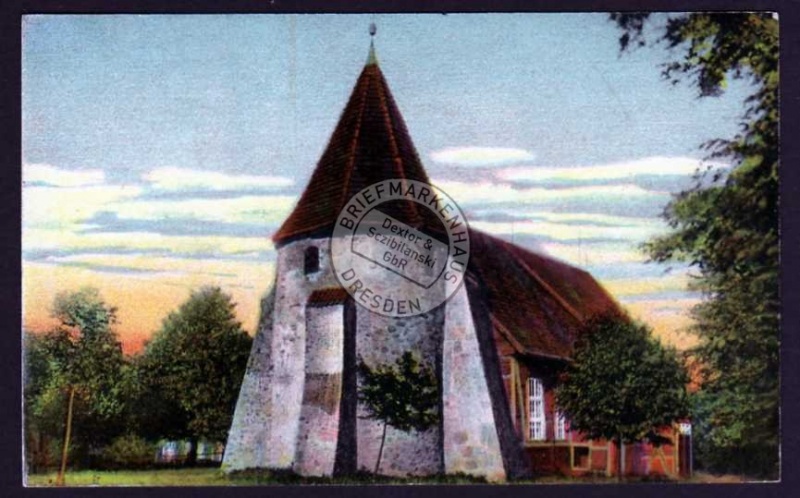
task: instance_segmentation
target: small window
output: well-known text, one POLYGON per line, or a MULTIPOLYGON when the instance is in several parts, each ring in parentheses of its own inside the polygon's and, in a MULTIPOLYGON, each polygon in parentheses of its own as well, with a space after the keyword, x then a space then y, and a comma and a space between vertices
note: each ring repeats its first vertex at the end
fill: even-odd
POLYGON ((564 415, 560 410, 556 410, 555 415, 555 423, 554 438, 557 440, 566 440, 566 419, 564 415))
POLYGON ((318 272, 319 270, 319 248, 315 246, 310 246, 305 250, 304 267, 304 272, 306 275, 318 272))
POLYGON ((532 377, 528 379, 529 405, 529 411, 530 415, 529 424, 529 438, 536 441, 545 440, 545 421, 544 398, 544 389, 541 379, 532 377))

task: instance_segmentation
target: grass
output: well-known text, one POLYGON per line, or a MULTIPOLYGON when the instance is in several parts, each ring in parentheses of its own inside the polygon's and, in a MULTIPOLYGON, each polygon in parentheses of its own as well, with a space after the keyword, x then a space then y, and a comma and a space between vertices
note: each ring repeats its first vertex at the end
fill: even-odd
MULTIPOLYGON (((181 468, 173 469, 102 471, 85 470, 81 471, 67 472, 65 479, 67 487, 94 486, 219 486, 287 485, 308 484, 315 485, 376 484, 465 484, 486 483, 483 479, 462 475, 398 478, 382 476, 374 476, 368 473, 362 473, 346 477, 304 477, 288 471, 249 470, 227 475, 217 468, 181 468)), ((42 474, 33 474, 28 476, 27 485, 33 487, 55 486, 56 472, 42 474)))
MULTIPOLYGON (((98 471, 87 470, 67 472, 65 479, 67 486, 213 486, 238 484, 228 479, 218 468, 196 468, 192 469, 166 469, 144 470, 98 471)), ((56 472, 44 474, 33 474, 28 476, 27 486, 55 486, 56 472)))
MULTIPOLYGON (((385 484, 483 484, 484 480, 461 474, 454 475, 404 478, 380 476, 374 476, 366 472, 347 477, 304 477, 288 471, 248 470, 226 475, 218 468, 171 468, 166 469, 105 471, 95 471, 89 470, 68 472, 66 476, 66 485, 70 487, 91 486, 228 486, 279 485, 294 485, 303 484, 310 485, 385 484)), ((617 479, 600 476, 577 478, 557 477, 553 476, 540 478, 535 481, 528 481, 518 484, 615 484, 617 479)), ((716 476, 698 472, 688 481, 675 481, 662 479, 628 478, 624 482, 663 482, 720 483, 743 482, 742 476, 716 476)), ((38 487, 55 486, 56 472, 28 475, 27 486, 38 487)))

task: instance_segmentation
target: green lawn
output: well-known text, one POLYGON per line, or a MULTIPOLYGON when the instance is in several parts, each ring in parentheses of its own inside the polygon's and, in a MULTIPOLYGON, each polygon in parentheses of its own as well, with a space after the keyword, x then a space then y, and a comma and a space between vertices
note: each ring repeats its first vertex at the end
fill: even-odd
MULTIPOLYGON (((213 486, 307 484, 402 484, 416 483, 435 484, 476 484, 484 481, 461 475, 424 477, 416 478, 399 478, 377 477, 367 474, 344 478, 324 478, 302 477, 288 472, 272 473, 268 471, 248 471, 230 476, 224 474, 217 468, 179 468, 173 469, 105 471, 85 471, 67 472, 66 479, 66 486, 213 486)), ((597 476, 590 478, 545 477, 522 484, 588 484, 617 483, 615 478, 597 476)), ((699 472, 686 482, 697 483, 719 483, 744 482, 742 476, 715 476, 699 472)), ((28 475, 28 486, 39 487, 54 486, 56 474, 52 473, 28 475)), ((648 482, 646 478, 628 478, 626 482, 648 482)))
MULTIPOLYGON (((218 468, 197 468, 191 469, 126 470, 116 471, 96 471, 88 470, 84 471, 68 472, 65 478, 67 486, 200 486, 235 485, 241 483, 228 479, 218 468)), ((51 473, 28 475, 27 486, 53 486, 56 479, 56 472, 51 473)), ((240 484, 250 484, 245 481, 240 484)))
MULTIPOLYGON (((248 471, 227 475, 217 468, 179 468, 173 469, 103 471, 84 471, 68 472, 65 479, 67 486, 214 486, 304 484, 395 484, 413 483, 454 484, 483 483, 483 480, 461 475, 437 476, 413 478, 392 478, 367 474, 339 478, 319 477, 302 477, 290 472, 248 471)), ((56 472, 44 474, 35 474, 28 476, 27 486, 55 486, 56 472)))

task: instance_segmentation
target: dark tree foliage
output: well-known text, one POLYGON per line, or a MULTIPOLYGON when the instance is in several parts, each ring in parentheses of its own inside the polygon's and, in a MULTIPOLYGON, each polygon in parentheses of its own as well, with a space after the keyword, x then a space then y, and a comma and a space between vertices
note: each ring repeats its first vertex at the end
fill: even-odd
POLYGON ((56 375, 54 363, 50 356, 46 335, 29 332, 24 333, 24 373, 23 377, 24 385, 23 395, 24 405, 25 461, 29 472, 38 472, 56 464, 56 452, 54 446, 55 439, 60 437, 63 431, 63 405, 58 388, 50 388, 56 375))
POLYGON ((386 426, 390 425, 404 431, 425 431, 439 421, 439 392, 436 378, 431 368, 423 364, 410 352, 406 352, 394 364, 373 368, 369 367, 363 360, 359 360, 358 369, 360 380, 359 399, 364 405, 371 418, 382 421, 384 426, 379 453, 374 472, 378 474, 386 433, 386 426))
POLYGON ((79 386, 79 392, 92 400, 92 414, 98 419, 115 417, 123 411, 123 394, 120 389, 124 360, 121 344, 111 326, 116 323, 116 308, 107 306, 95 288, 84 288, 77 292, 60 294, 56 297, 53 308, 53 314, 61 323, 61 327, 56 331, 51 343, 55 348, 52 356, 59 364, 59 369, 68 384, 79 386))
POLYGON ((614 14, 610 17, 622 28, 621 48, 646 45, 645 28, 650 23, 660 34, 657 43, 665 44, 676 57, 663 67, 663 76, 673 83, 685 80, 697 87, 700 98, 720 95, 730 79, 745 79, 753 90, 744 102, 740 132, 733 137, 717 139, 703 145, 709 152, 709 158, 722 159, 734 165, 728 174, 712 169, 698 173, 694 187, 675 196, 665 209, 664 216, 672 231, 647 243, 645 248, 654 261, 687 261, 699 271, 691 287, 702 292, 705 299, 693 309, 694 331, 702 342, 693 352, 700 366, 701 388, 695 401, 697 464, 716 470, 738 471, 769 477, 777 477, 779 435, 779 219, 778 56, 779 52, 778 21, 771 13, 675 13, 660 17, 664 23, 647 14, 614 14))
POLYGON ((137 397, 141 407, 140 423, 144 425, 142 432, 152 438, 189 438, 193 444, 187 463, 194 463, 198 440, 203 439, 224 442, 227 438, 251 346, 252 340, 236 320, 232 298, 217 287, 206 287, 192 293, 189 299, 164 320, 161 328, 147 345, 143 354, 137 361, 136 380, 141 386, 137 397))
POLYGON ((63 444, 67 420, 71 420, 70 429, 69 455, 78 459, 77 463, 88 465, 92 463, 89 458, 92 451, 101 448, 124 430, 124 394, 119 384, 126 366, 119 341, 111 326, 116 322, 116 309, 106 305, 96 289, 85 288, 75 292, 60 293, 54 300, 52 314, 60 323, 55 329, 43 334, 26 333, 25 350, 25 409, 26 457, 31 470, 38 470, 56 464, 63 444), (68 415, 69 397, 74 390, 72 416, 68 415))
MULTIPOLYGON (((556 394, 557 402, 569 419, 571 427, 584 433, 589 438, 613 440, 619 448, 622 443, 632 443, 647 438, 656 445, 665 442, 658 433, 660 429, 688 415, 687 372, 674 349, 666 348, 654 337, 646 326, 630 322, 623 317, 603 316, 590 320, 580 332, 571 364, 564 371, 556 394)), ((621 476, 620 461, 617 476, 621 476)))

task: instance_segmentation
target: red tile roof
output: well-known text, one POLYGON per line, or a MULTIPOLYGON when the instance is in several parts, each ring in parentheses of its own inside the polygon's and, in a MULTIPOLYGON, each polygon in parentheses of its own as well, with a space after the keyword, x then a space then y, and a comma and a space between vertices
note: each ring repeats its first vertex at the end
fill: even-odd
MULTIPOLYGON (((495 331, 507 338, 520 354, 562 358, 570 358, 576 332, 585 320, 599 313, 620 311, 618 304, 587 272, 478 231, 471 229, 467 290, 481 297, 489 313, 491 325, 495 331)), ((370 184, 387 179, 402 178, 428 182, 427 176, 379 67, 372 55, 360 76, 332 137, 295 209, 273 237, 277 245, 309 235, 330 235, 338 214, 351 196, 370 184)), ((387 213, 410 224, 436 231, 439 226, 433 213, 412 203, 398 202, 387 213)), ((348 295, 340 287, 314 291, 308 305, 317 306, 342 303, 348 295)))
POLYGON ((522 354, 569 359, 577 332, 584 321, 595 315, 620 311, 619 305, 589 273, 554 259, 533 252, 476 230, 470 230, 470 258, 468 270, 468 292, 479 292, 484 299, 490 315, 492 327, 503 336, 522 354))
MULTIPOLYGON (((293 211, 272 238, 278 246, 306 235, 325 235, 331 232, 340 211, 352 196, 369 185, 386 179, 407 179, 430 183, 409 135, 402 117, 379 67, 372 56, 359 77, 329 142, 307 186, 293 211)), ((419 208, 416 203, 398 201, 393 205, 383 209, 386 213, 413 226, 432 223, 436 226, 436 218, 429 210, 419 208)))

